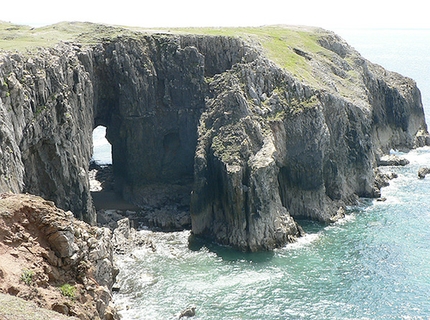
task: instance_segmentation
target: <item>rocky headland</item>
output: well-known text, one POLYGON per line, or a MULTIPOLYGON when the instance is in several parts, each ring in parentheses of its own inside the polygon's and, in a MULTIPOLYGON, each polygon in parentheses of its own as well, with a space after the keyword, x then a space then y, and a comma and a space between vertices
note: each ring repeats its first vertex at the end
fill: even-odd
MULTIPOLYGON (((301 234, 294 217, 302 217, 329 222, 337 219, 339 209, 360 197, 376 197, 379 193, 375 185, 375 168, 389 149, 408 149, 428 144, 429 140, 419 91, 414 81, 370 63, 340 38, 331 32, 317 28, 277 27, 230 29, 198 29, 145 32, 90 24, 64 23, 47 27, 39 41, 55 37, 73 37, 56 45, 22 51, 3 51, 0 56, 0 79, 1 149, 0 190, 36 194, 55 202, 60 208, 71 211, 79 219, 95 225, 96 216, 89 184, 89 164, 92 153, 92 129, 99 124, 107 126, 107 137, 112 146, 114 189, 123 199, 157 215, 169 212, 190 212, 193 233, 245 250, 266 250, 281 246, 301 234)), ((37 39, 38 30, 21 30, 18 26, 6 25, 10 42, 18 43, 25 31, 37 39)))
MULTIPOLYGON (((54 271, 45 271, 54 266, 58 272, 77 269, 85 254, 91 255, 88 238, 95 244, 109 237, 108 232, 72 221, 71 214, 91 225, 96 225, 96 211, 91 190, 89 165, 92 153, 92 130, 99 125, 106 126, 108 139, 112 146, 112 193, 141 210, 148 224, 172 229, 191 224, 192 234, 246 251, 271 250, 294 240, 303 233, 295 218, 312 219, 329 223, 343 217, 345 206, 355 203, 357 197, 378 197, 385 179, 379 175, 377 169, 391 149, 405 150, 430 144, 419 90, 414 81, 369 62, 333 32, 315 28, 278 26, 257 28, 161 30, 141 30, 82 23, 64 23, 37 29, 1 23, 0 32, 0 82, 0 192, 36 194, 52 202, 67 213, 39 200, 44 212, 55 211, 58 220, 69 224, 58 229, 59 239, 40 243, 40 250, 47 250, 43 262, 49 264, 44 272, 48 278, 30 288, 38 288, 58 280, 54 271), (80 240, 84 232, 77 232, 74 223, 89 236, 80 240), (77 240, 66 249, 57 246, 77 240)), ((15 227, 28 233, 24 238, 8 240, 4 236, 2 247, 8 253, 21 248, 28 255, 36 244, 31 230, 42 234, 44 219, 21 206, 35 198, 26 196, 7 209, 18 214, 13 223, 28 221, 15 227)), ((109 292, 111 280, 94 279, 109 292)), ((17 290, 4 287, 2 291, 28 292, 22 283, 17 290)), ((21 198, 8 194, 2 196, 4 201, 21 198)), ((83 299, 98 306, 99 298, 83 299)), ((77 313, 72 306, 64 304, 70 314, 77 313)), ((75 283, 85 289, 84 277, 75 283)), ((7 237, 12 237, 15 231, 9 229, 7 237)), ((10 219, 7 214, 2 214, 3 221, 10 219)), ((51 307, 45 300, 41 305, 51 307)))

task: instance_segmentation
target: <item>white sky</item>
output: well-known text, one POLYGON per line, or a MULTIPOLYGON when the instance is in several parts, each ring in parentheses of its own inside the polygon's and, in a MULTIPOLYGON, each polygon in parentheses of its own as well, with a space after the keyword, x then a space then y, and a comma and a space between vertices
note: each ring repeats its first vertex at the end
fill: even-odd
POLYGON ((70 1, 52 0, 5 0, 1 5, 0 20, 21 24, 36 26, 51 24, 62 21, 85 21, 132 26, 152 27, 199 26, 258 26, 272 24, 288 24, 317 26, 332 30, 347 28, 430 28, 430 20, 421 0, 398 1, 394 0, 360 0, 356 1, 340 0, 254 0, 216 0, 212 1, 198 0, 166 0, 162 1, 152 0, 121 0, 117 1, 101 0, 74 0, 70 1))

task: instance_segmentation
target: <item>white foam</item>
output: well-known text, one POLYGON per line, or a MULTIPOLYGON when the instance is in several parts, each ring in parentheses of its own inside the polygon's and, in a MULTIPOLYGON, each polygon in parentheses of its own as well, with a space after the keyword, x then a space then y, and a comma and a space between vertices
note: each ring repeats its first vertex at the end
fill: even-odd
POLYGON ((430 163, 430 146, 414 149, 407 153, 404 153, 400 155, 410 161, 410 164, 420 164, 424 165, 430 163))
POLYGON ((320 239, 321 235, 321 232, 317 232, 319 233, 308 233, 303 236, 298 238, 296 242, 290 243, 285 247, 282 249, 299 249, 307 246, 313 243, 319 239, 320 239))
POLYGON ((352 213, 351 214, 347 214, 342 218, 337 221, 333 224, 334 226, 343 225, 355 220, 356 219, 356 215, 352 213))

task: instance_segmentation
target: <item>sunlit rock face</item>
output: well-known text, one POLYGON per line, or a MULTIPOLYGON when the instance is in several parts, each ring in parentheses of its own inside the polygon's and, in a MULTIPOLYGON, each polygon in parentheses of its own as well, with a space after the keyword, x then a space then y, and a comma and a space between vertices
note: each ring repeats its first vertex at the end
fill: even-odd
POLYGON ((124 36, 90 45, 63 44, 53 49, 42 49, 31 55, 4 53, 0 56, 0 90, 1 138, 0 190, 36 193, 54 201, 62 208, 73 211, 76 216, 94 224, 95 218, 88 182, 88 165, 92 151, 91 131, 97 125, 107 126, 107 137, 112 146, 112 157, 116 191, 126 199, 144 207, 191 211, 192 233, 247 251, 268 250, 284 245, 302 234, 294 218, 299 217, 331 222, 342 216, 344 206, 353 203, 357 196, 373 197, 379 195, 374 172, 377 161, 392 148, 407 149, 428 144, 429 140, 419 91, 414 81, 369 63, 335 34, 317 29, 308 34, 313 46, 288 47, 290 54, 281 67, 255 39, 215 36, 161 34, 124 36), (290 69, 289 60, 302 67, 299 72, 290 69))

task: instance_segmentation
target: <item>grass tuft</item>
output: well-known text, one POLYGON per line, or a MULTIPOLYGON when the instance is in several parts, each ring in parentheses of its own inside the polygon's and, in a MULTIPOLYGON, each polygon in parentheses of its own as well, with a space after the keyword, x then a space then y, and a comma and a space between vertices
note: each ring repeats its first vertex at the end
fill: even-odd
POLYGON ((73 286, 67 283, 65 284, 64 284, 60 287, 60 291, 63 296, 68 297, 72 299, 74 299, 76 294, 76 288, 73 286))
POLYGON ((21 275, 20 280, 25 283, 25 284, 30 286, 32 282, 34 274, 34 271, 26 269, 25 271, 24 269, 21 275))

